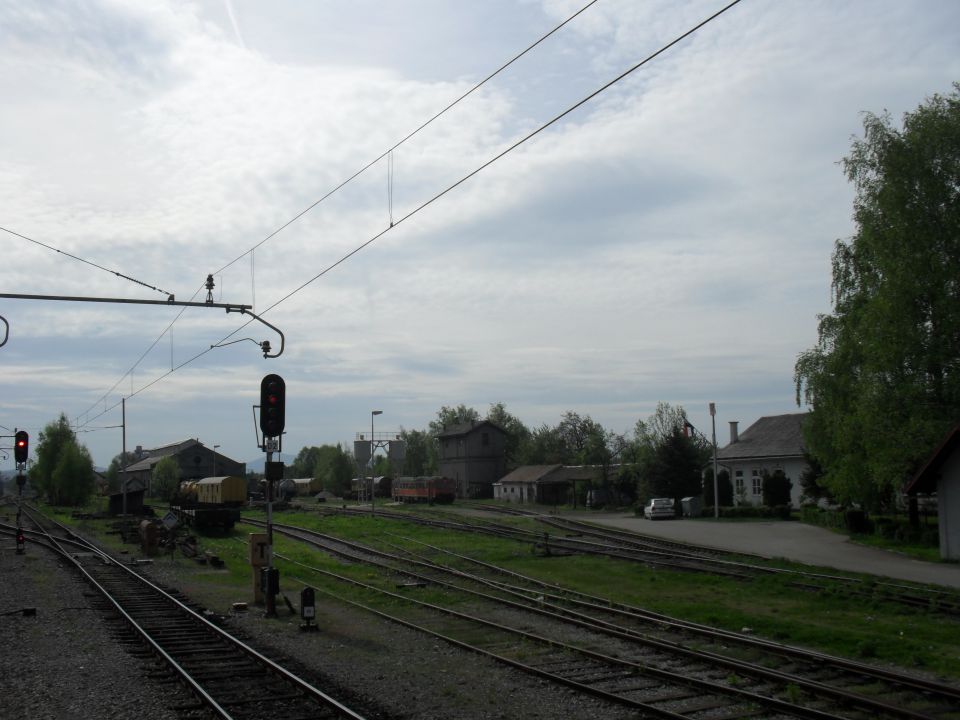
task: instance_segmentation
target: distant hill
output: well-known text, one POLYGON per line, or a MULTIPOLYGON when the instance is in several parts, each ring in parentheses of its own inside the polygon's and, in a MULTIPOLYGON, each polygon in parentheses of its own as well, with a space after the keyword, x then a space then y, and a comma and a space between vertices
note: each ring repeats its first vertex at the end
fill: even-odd
MULTIPOLYGON (((266 460, 266 455, 262 454, 254 460, 246 462, 246 468, 248 473, 251 472, 261 474, 263 473, 266 460)), ((274 461, 278 460, 288 464, 292 462, 295 457, 285 454, 274 454, 274 461)))

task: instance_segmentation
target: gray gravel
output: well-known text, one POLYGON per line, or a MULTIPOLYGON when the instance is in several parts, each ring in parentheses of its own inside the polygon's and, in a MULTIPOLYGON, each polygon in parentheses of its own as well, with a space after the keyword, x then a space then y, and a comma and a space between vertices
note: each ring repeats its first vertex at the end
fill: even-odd
MULTIPOLYGON (((281 605, 278 619, 266 620, 258 609, 231 615, 226 624, 268 654, 289 663, 290 669, 373 720, 398 718, 484 720, 512 718, 590 720, 636 717, 629 711, 569 691, 438 640, 342 604, 317 597, 318 633, 301 633, 298 621, 281 605)), ((151 677, 152 661, 135 658, 114 641, 111 628, 91 603, 89 589, 50 554, 36 546, 21 556, 15 555, 12 541, 0 546, 0 614, 34 606, 35 618, 16 613, 0 616, 0 707, 3 717, 59 720, 149 717, 153 720, 171 720, 179 716, 171 709, 192 700, 177 684, 160 684, 151 677)), ((158 563, 147 571, 175 588, 179 583, 168 567, 158 563)), ((297 596, 294 588, 284 588, 291 600, 297 596)), ((227 608, 212 607, 215 612, 227 613, 227 608)))
POLYGON ((156 720, 172 720, 178 717, 170 708, 171 704, 188 702, 192 699, 176 686, 163 686, 161 690, 145 677, 152 667, 126 653, 111 637, 110 629, 92 604, 88 588, 48 552, 28 545, 26 555, 16 555, 13 542, 2 538, 0 545, 0 706, 0 715, 6 718, 28 718, 32 720, 87 720, 146 717, 156 720), (35 608, 36 616, 24 616, 22 608, 35 608))

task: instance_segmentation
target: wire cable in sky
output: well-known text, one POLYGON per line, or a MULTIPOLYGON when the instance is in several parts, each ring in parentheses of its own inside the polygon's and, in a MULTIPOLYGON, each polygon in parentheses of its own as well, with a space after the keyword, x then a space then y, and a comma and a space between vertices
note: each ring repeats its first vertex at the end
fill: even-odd
POLYGON ((172 298, 173 295, 164 290, 114 270, 102 266, 98 264, 67 252, 4 227, 0 226, 0 230, 73 259, 132 282, 156 291, 172 298))
MULTIPOLYGON (((214 272, 213 275, 218 275, 248 255, 252 255, 254 251, 329 198, 385 157, 392 156, 393 151, 401 146, 484 85, 557 32, 600 0, 591 0, 589 2, 516 55, 488 75, 378 156, 356 171, 325 194, 247 250, 214 272)), ((122 375, 120 379, 81 415, 85 414, 102 401, 129 375, 136 369, 146 356, 181 317, 185 311, 181 311, 130 368, 122 375)), ((392 162, 391 160, 390 211, 392 221, 392 162)), ((203 288, 202 284, 191 298, 191 302, 203 288)), ((251 280, 253 284, 253 269, 251 265, 251 280)), ((255 285, 252 292, 255 299, 255 285)))
MULTIPOLYGON (((502 158, 613 86, 725 13, 742 1, 734 0, 727 5, 674 39, 539 127, 523 137, 446 188, 401 217, 391 226, 379 232, 260 312, 261 317, 307 287, 369 246, 402 223, 417 214, 502 158)), ((252 318, 209 347, 132 393, 129 397, 135 396, 211 351, 213 347, 225 342, 252 323, 252 318)), ((120 404, 119 402, 86 422, 90 422, 120 404)))
POLYGON ((305 215, 392 152, 419 133, 458 104, 565 26, 597 2, 599 0, 592 0, 498 68, 390 147, 351 175, 310 205, 258 242, 248 250, 213 273, 219 274, 268 241, 305 215))

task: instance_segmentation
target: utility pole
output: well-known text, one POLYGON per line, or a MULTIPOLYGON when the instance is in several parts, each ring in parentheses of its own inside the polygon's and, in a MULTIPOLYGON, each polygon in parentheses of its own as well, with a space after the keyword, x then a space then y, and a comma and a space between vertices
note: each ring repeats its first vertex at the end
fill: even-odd
POLYGON ((127 466, 126 445, 125 403, 125 398, 122 398, 122 450, 121 459, 122 507, 122 515, 126 517, 127 511, 127 485, 126 470, 127 466))
POLYGON ((370 468, 370 475, 371 481, 370 485, 371 491, 371 515, 375 515, 374 461, 376 444, 374 433, 374 416, 382 414, 382 410, 373 410, 371 413, 371 439, 370 468))
POLYGON ((713 474, 714 496, 714 512, 715 520, 719 518, 718 474, 717 452, 717 448, 715 424, 715 418, 716 410, 715 403, 711 402, 709 405, 709 410, 711 418, 712 432, 713 458, 713 474))

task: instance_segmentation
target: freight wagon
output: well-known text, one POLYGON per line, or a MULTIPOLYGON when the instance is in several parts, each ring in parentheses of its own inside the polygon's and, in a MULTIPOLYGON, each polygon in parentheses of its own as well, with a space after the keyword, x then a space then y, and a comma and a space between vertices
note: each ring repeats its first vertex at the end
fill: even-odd
POLYGON ((240 518, 240 507, 246 503, 247 497, 246 479, 235 476, 210 477, 181 483, 179 491, 171 504, 171 510, 185 523, 201 531, 209 529, 229 530, 240 518))

